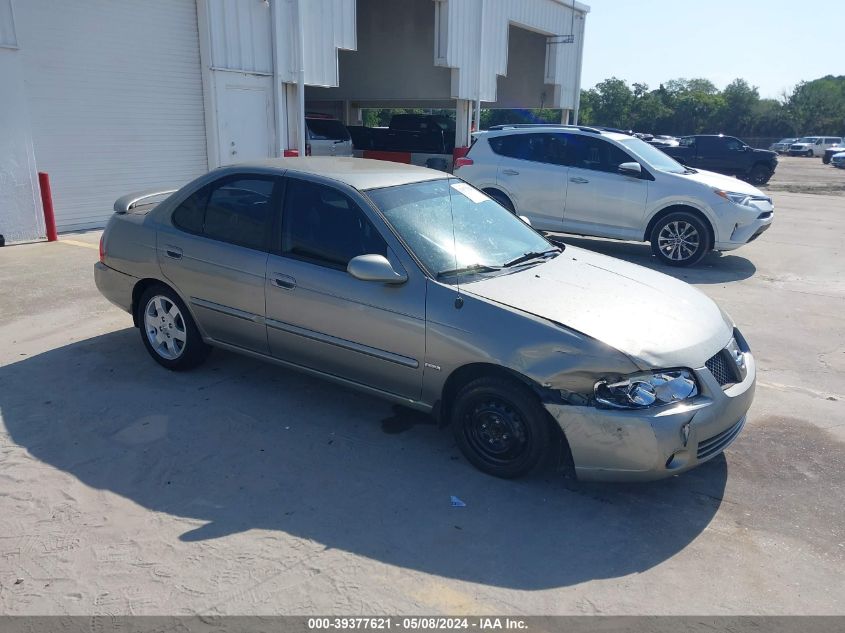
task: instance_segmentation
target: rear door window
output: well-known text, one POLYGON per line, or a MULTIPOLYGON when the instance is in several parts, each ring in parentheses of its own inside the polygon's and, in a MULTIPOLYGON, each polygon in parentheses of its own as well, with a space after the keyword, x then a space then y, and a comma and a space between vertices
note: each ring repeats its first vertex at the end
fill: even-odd
POLYGON ((303 260, 319 265, 345 270, 349 261, 356 256, 367 254, 387 255, 387 244, 359 207, 341 191, 326 185, 291 178, 287 181, 283 216, 281 254, 303 260))
POLYGON ((268 226, 272 218, 272 207, 271 202, 274 185, 273 179, 254 179, 250 178, 230 181, 211 190, 207 204, 205 218, 204 233, 207 237, 255 249, 261 249, 265 247, 268 234, 268 226))
POLYGON ((489 139, 490 145, 494 152, 500 155, 517 159, 559 165, 568 165, 568 151, 567 146, 568 134, 537 133, 535 134, 517 134, 500 136, 489 139))
POLYGON ((247 177, 227 177, 209 185, 194 193, 176 208, 171 218, 175 227, 191 233, 200 234, 212 239, 258 250, 266 250, 275 207, 273 194, 278 179, 268 176, 251 176, 247 177))

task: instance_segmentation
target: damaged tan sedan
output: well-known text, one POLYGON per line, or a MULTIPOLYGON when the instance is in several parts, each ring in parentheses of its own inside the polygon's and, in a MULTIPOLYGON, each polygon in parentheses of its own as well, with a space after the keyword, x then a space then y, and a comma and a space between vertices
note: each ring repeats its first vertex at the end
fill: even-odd
POLYGON ((154 205, 150 194, 129 195, 119 200, 102 240, 100 262, 94 267, 97 286, 107 298, 130 313, 150 356, 169 370, 188 369, 202 363, 213 346, 235 351, 337 382, 434 415, 451 428, 465 457, 485 473, 517 478, 553 458, 583 479, 648 480, 683 472, 721 453, 741 432, 755 389, 755 364, 745 339, 717 305, 690 285, 659 273, 578 248, 553 244, 523 221, 463 181, 438 171, 365 159, 295 158, 232 166, 210 172, 154 205))

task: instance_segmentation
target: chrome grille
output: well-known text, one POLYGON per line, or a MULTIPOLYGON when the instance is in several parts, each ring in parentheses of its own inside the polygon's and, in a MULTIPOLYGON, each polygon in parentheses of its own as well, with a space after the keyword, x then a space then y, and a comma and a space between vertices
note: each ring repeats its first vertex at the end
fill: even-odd
POLYGON ((747 418, 743 417, 736 424, 714 436, 699 442, 697 450, 697 458, 700 460, 712 457, 723 451, 737 436, 742 429, 747 418))
POLYGON ((723 386, 735 383, 737 379, 729 358, 725 355, 725 350, 722 350, 705 362, 705 365, 714 377, 720 386, 723 386))

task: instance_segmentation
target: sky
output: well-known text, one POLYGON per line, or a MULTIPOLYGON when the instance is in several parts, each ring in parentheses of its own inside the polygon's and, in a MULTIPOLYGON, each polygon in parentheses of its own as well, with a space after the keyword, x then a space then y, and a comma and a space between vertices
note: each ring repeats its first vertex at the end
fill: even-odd
POLYGON ((586 89, 613 75, 630 83, 643 82, 653 89, 669 79, 701 77, 709 79, 720 89, 739 76, 758 88, 762 98, 778 98, 784 90, 788 92, 800 81, 815 79, 829 74, 845 76, 845 0, 619 0, 579 0, 592 8, 587 17, 582 78, 582 87, 586 89))

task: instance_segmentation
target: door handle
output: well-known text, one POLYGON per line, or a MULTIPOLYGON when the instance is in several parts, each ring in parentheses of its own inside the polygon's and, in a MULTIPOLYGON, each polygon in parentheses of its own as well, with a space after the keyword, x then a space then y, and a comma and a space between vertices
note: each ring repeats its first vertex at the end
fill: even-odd
POLYGON ((519 175, 519 171, 511 169, 503 169, 502 172, 505 175, 519 175))
POLYGON ((181 248, 174 246, 165 246, 165 253, 167 257, 178 260, 182 258, 183 253, 181 248))
POLYGON ((569 179, 571 183, 584 184, 589 183, 589 180, 581 177, 573 177, 569 179))
POLYGON ((296 287, 296 282, 295 278, 287 275, 281 274, 274 274, 272 278, 272 284, 277 287, 282 289, 291 290, 296 287))

